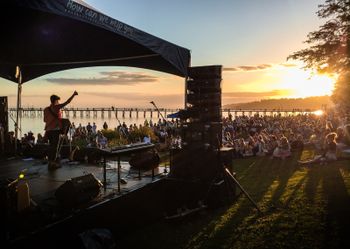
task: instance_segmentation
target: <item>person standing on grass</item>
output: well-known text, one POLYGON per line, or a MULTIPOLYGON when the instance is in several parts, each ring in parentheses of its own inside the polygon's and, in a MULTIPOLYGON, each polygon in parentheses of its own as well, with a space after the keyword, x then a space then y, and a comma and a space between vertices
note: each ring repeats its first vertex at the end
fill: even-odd
POLYGON ((108 124, 105 122, 104 121, 103 128, 105 130, 109 129, 108 128, 108 124))
POLYGON ((93 134, 96 134, 97 132, 97 127, 95 123, 96 122, 93 122, 92 129, 93 134))

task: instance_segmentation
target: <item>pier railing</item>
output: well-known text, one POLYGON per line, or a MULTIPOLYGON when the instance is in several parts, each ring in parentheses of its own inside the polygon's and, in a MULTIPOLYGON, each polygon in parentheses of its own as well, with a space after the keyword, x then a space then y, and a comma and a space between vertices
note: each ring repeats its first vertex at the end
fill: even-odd
MULTIPOLYGON (((106 117, 110 118, 114 117, 127 118, 150 118, 161 117, 160 113, 165 116, 169 114, 178 112, 180 109, 159 108, 160 114, 156 109, 152 108, 112 108, 67 108, 63 109, 63 116, 68 118, 72 117, 74 118, 78 117, 83 118, 96 118, 100 117, 102 118, 106 117)), ((291 115, 308 114, 313 112, 317 110, 305 109, 222 109, 223 116, 227 116, 231 114, 233 116, 252 116, 256 114, 266 116, 280 115, 285 116, 291 115)), ((43 112, 44 108, 20 108, 20 117, 43 117, 43 112)), ((15 108, 8 108, 9 114, 15 116, 17 109, 15 108)))

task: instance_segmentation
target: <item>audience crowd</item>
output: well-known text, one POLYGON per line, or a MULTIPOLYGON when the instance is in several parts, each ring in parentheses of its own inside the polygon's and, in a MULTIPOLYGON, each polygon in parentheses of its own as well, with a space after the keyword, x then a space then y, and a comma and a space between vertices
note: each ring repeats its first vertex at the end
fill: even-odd
MULTIPOLYGON (((290 156, 293 151, 301 151, 305 145, 309 145, 313 147, 320 156, 314 161, 324 158, 327 160, 336 160, 338 156, 337 151, 348 148, 350 127, 349 122, 346 117, 337 115, 332 112, 322 115, 309 114, 292 116, 241 116, 233 118, 232 114, 227 117, 223 118, 222 141, 222 146, 232 147, 236 158, 255 156, 263 156, 267 155, 273 158, 279 158, 284 159, 290 156)), ((167 147, 181 147, 181 138, 179 130, 181 124, 178 119, 169 121, 159 119, 158 122, 145 120, 144 123, 139 125, 133 124, 128 125, 124 122, 119 124, 112 129, 113 125, 105 122, 100 129, 95 123, 89 123, 85 126, 72 124, 68 134, 73 144, 77 144, 81 143, 88 147, 93 147, 104 148, 108 147, 109 140, 105 135, 107 130, 113 130, 128 143, 143 142, 152 142, 159 143, 167 147), (144 132, 145 128, 154 134, 152 137, 144 132)), ((29 132, 22 137, 19 143, 23 149, 34 146, 36 144, 47 143, 45 136, 39 133, 35 139, 33 132, 29 132)), ((10 141, 14 141, 14 132, 9 132, 10 141)))
POLYGON ((317 153, 325 157, 329 160, 337 159, 336 150, 340 151, 344 148, 349 145, 349 137, 350 127, 346 125, 349 121, 345 118, 332 113, 321 115, 305 115, 289 116, 285 117, 281 116, 254 116, 250 117, 246 116, 237 117, 233 119, 232 116, 223 119, 223 145, 233 147, 236 157, 259 156, 269 155, 273 158, 279 158, 284 159, 290 156, 292 151, 302 150, 306 144, 313 147, 317 153))

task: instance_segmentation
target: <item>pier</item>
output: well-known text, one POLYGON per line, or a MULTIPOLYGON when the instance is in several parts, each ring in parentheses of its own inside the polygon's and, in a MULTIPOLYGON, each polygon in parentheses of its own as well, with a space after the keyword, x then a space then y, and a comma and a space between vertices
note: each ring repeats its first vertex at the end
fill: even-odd
MULTIPOLYGON (((114 117, 119 118, 161 118, 161 114, 165 117, 169 114, 178 112, 181 109, 175 109, 159 108, 159 112, 153 108, 112 108, 64 108, 62 111, 63 117, 70 118, 74 118, 78 117, 83 118, 110 118, 114 117)), ((292 116, 302 114, 308 114, 313 112, 317 110, 303 109, 222 109, 222 115, 227 116, 232 115, 233 117, 240 116, 251 116, 255 115, 264 116, 272 116, 276 115, 287 116, 291 115, 292 116)), ((44 108, 38 108, 30 107, 26 108, 20 108, 20 117, 30 117, 34 118, 39 117, 43 117, 43 112, 44 108)), ((15 116, 17 111, 17 108, 9 108, 8 110, 10 115, 15 116)))

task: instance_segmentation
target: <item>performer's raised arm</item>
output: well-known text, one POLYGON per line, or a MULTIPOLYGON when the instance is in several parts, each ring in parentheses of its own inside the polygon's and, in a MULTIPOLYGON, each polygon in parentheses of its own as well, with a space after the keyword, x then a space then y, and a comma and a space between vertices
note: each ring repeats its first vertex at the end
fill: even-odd
POLYGON ((77 94, 78 96, 78 92, 76 91, 74 91, 74 92, 71 97, 70 97, 63 103, 59 105, 59 108, 62 108, 69 104, 73 99, 77 94))

